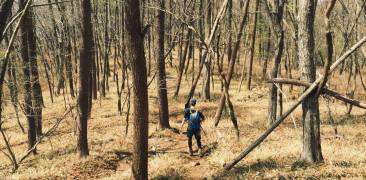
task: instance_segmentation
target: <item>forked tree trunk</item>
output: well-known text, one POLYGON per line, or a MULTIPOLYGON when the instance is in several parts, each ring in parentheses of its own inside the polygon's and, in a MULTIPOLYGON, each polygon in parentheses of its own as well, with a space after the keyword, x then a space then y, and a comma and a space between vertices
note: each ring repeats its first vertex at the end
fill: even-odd
MULTIPOLYGON (((316 0, 303 0, 299 2, 299 43, 298 41, 299 49, 299 65, 301 73, 301 79, 310 82, 314 82, 316 77, 316 67, 314 53, 314 46, 315 42, 314 37, 314 25, 316 6, 316 0)), ((303 114, 302 113, 303 129, 303 149, 301 159, 306 162, 311 163, 323 161, 323 158, 321 150, 320 133, 320 126, 319 105, 318 100, 314 93, 303 100, 302 106, 303 114)))
POLYGON ((131 66, 132 75, 134 87, 133 90, 134 118, 133 116, 134 124, 134 130, 133 137, 134 143, 133 147, 132 168, 132 176, 134 179, 143 180, 148 179, 148 114, 149 116, 148 107, 147 76, 147 72, 145 56, 144 52, 142 32, 140 19, 139 2, 138 0, 126 0, 125 22, 126 30, 126 41, 128 58, 131 66))

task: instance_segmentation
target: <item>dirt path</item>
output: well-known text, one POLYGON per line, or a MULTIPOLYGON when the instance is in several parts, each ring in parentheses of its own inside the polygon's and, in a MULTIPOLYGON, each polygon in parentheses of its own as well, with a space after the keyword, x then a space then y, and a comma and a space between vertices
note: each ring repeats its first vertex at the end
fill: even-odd
POLYGON ((185 178, 199 179, 203 179, 209 176, 210 164, 208 159, 217 147, 218 143, 216 142, 207 142, 209 141, 205 134, 202 134, 203 150, 203 155, 201 156, 198 155, 198 150, 196 141, 193 137, 193 147, 194 155, 190 156, 188 152, 188 147, 187 138, 186 134, 180 134, 176 132, 169 130, 164 131, 160 132, 157 131, 150 140, 150 150, 151 154, 158 155, 168 154, 169 157, 172 153, 180 158, 180 165, 184 170, 186 176, 185 178))

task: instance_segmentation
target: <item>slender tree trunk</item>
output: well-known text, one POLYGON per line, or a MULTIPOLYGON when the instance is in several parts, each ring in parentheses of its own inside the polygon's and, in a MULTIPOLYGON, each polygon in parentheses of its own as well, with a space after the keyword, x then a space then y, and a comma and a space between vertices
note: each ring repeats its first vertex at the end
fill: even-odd
POLYGON ((262 71, 262 80, 264 80, 268 77, 265 76, 267 76, 267 72, 268 62, 270 58, 271 42, 271 28, 268 28, 268 33, 267 40, 266 51, 265 55, 266 54, 264 58, 264 63, 262 71))
POLYGON ((91 102, 90 95, 91 81, 91 77, 90 79, 92 69, 94 48, 93 27, 92 23, 91 16, 92 9, 90 0, 82 0, 81 10, 82 14, 82 24, 81 28, 82 36, 82 41, 80 51, 79 76, 79 89, 78 106, 79 110, 78 131, 78 152, 80 157, 84 157, 89 155, 87 131, 88 118, 90 117, 91 102))
POLYGON ((247 89, 250 90, 251 88, 252 74, 253 66, 253 62, 255 46, 256 34, 257 25, 257 20, 259 5, 259 0, 256 0, 255 3, 255 11, 253 23, 252 36, 251 38, 249 56, 250 56, 249 61, 248 79, 247 84, 247 89))
MULTIPOLYGON (((316 77, 316 67, 314 53, 314 25, 316 6, 316 0, 304 0, 299 2, 299 43, 299 63, 301 74, 301 79, 310 82, 314 82, 316 77)), ((308 97, 303 101, 302 106, 303 113, 302 117, 303 125, 303 151, 301 157, 302 160, 306 162, 311 163, 323 161, 323 158, 321 150, 320 133, 320 124, 319 109, 319 105, 317 97, 313 94, 308 97)))
POLYGON ((134 86, 133 88, 134 120, 134 133, 133 137, 134 141, 133 149, 132 168, 132 176, 134 179, 143 180, 148 179, 148 117, 149 113, 148 108, 147 76, 147 71, 144 50, 142 32, 140 20, 139 1, 137 0, 126 0, 126 12, 125 20, 126 26, 126 40, 128 55, 129 62, 130 62, 134 86))
POLYGON ((164 38, 165 24, 164 26, 165 20, 165 14, 163 10, 164 8, 165 10, 165 0, 159 0, 157 4, 160 10, 158 11, 156 31, 156 53, 156 61, 158 74, 157 83, 158 96, 159 106, 159 125, 161 129, 168 128, 170 128, 169 119, 169 110, 168 106, 167 89, 166 80, 165 63, 164 38))
MULTIPOLYGON (((188 29, 188 31, 186 37, 186 41, 184 45, 184 49, 181 52, 179 66, 179 70, 178 74, 177 85, 174 94, 174 98, 177 98, 179 93, 180 88, 184 70, 185 62, 187 58, 188 52, 188 50, 190 42, 189 42, 192 35, 192 29, 188 29)), ((191 24, 192 26, 193 20, 193 16, 189 18, 189 24, 191 24)), ((192 8, 192 12, 194 12, 194 5, 192 8)))
MULTIPOLYGON (((209 57, 208 61, 205 62, 205 69, 206 67, 204 82, 203 87, 204 85, 203 92, 203 99, 208 100, 210 100, 210 92, 211 74, 211 56, 207 56, 209 57)), ((206 2, 207 8, 205 19, 205 39, 208 39, 208 36, 210 36, 211 26, 211 18, 213 3, 211 0, 207 0, 206 2)))
MULTIPOLYGON (((228 40, 227 49, 227 55, 228 61, 229 61, 230 61, 232 53, 232 38, 233 32, 231 31, 233 31, 232 27, 233 13, 233 9, 232 11, 233 5, 233 0, 229 0, 228 3, 227 7, 228 19, 228 23, 227 27, 229 31, 228 33, 228 37, 229 36, 227 40, 228 40)), ((228 65, 229 63, 231 62, 228 62, 228 65)))
MULTIPOLYGON (((276 78, 278 75, 282 57, 284 46, 284 32, 281 24, 283 16, 284 4, 284 2, 275 1, 275 5, 278 11, 276 16, 275 17, 275 28, 277 32, 278 39, 277 46, 276 54, 273 64, 274 62, 271 73, 271 78, 276 78)), ((268 108, 267 123, 269 127, 276 120, 277 110, 277 95, 278 89, 276 85, 274 84, 270 84, 269 87, 270 91, 269 92, 269 106, 268 108)))

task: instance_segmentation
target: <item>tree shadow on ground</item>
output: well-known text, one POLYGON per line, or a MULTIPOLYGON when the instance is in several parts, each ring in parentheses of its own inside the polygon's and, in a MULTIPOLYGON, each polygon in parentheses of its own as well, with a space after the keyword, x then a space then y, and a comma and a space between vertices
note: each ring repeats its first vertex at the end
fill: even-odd
MULTIPOLYGON (((344 115, 339 117, 335 117, 334 119, 335 121, 334 125, 338 125, 338 126, 342 125, 353 124, 362 124, 360 123, 366 124, 366 114, 361 114, 363 115, 344 115)), ((332 124, 328 122, 327 122, 325 123, 332 124)))
POLYGON ((186 176, 187 178, 186 174, 182 171, 176 169, 170 168, 169 168, 165 170, 160 174, 152 178, 152 180, 180 180, 187 179, 186 176))
POLYGON ((262 160, 258 160, 258 161, 252 164, 248 165, 238 165, 229 171, 224 171, 220 172, 212 177, 214 179, 226 179, 239 178, 239 179, 243 178, 247 178, 246 176, 251 172, 262 172, 275 169, 279 167, 278 166, 277 162, 273 159, 269 158, 269 159, 262 160))
POLYGON ((72 175, 73 180, 74 179, 80 179, 99 178, 110 174, 116 172, 117 169, 119 165, 119 162, 126 159, 131 158, 132 154, 132 153, 125 151, 110 151, 97 156, 91 157, 90 157, 84 161, 81 161, 73 165, 70 175, 72 175))

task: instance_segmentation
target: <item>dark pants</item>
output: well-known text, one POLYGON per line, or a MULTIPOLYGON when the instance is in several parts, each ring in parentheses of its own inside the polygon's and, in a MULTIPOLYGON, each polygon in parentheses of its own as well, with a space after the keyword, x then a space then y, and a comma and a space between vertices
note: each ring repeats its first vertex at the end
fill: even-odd
POLYGON ((197 142, 198 148, 202 149, 200 148, 202 148, 201 142, 201 138, 200 129, 187 129, 187 133, 188 141, 189 150, 192 151, 192 140, 193 134, 197 142))

